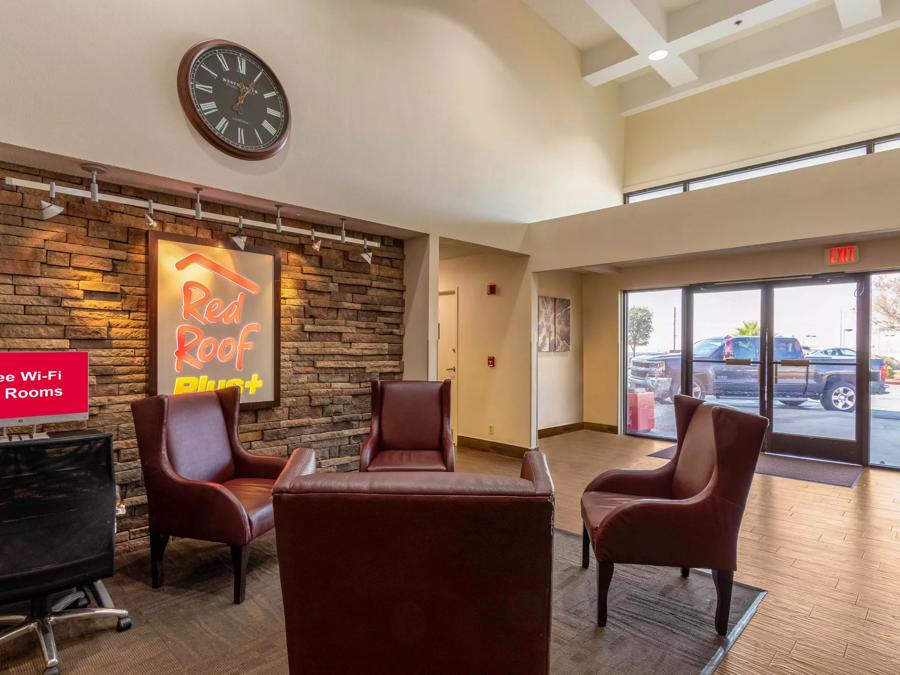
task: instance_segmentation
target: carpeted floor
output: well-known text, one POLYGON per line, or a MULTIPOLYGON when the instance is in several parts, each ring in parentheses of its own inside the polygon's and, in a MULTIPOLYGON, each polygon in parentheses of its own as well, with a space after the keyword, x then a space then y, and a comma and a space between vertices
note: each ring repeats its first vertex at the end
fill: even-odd
MULTIPOLYGON (((755 473, 767 475, 851 488, 855 486, 862 473, 862 467, 857 465, 784 456, 766 453, 762 453, 759 458, 755 473)), ((651 457, 670 459, 674 456, 676 446, 672 445, 650 454, 651 457)))
MULTIPOLYGON (((62 672, 70 674, 150 675, 172 673, 287 673, 283 631, 283 618, 274 533, 257 540, 251 550, 246 602, 238 607, 231 603, 231 565, 227 547, 185 540, 172 541, 166 554, 166 586, 157 592, 150 589, 148 555, 146 550, 120 556, 118 573, 105 583, 116 603, 132 612, 134 623, 132 630, 117 634, 112 620, 57 625, 62 672)), ((555 543, 554 598, 551 668, 554 673, 698 673, 724 654, 753 612, 765 592, 735 584, 730 637, 718 638, 713 627, 715 592, 710 576, 696 571, 685 581, 676 569, 617 566, 609 597, 609 624, 605 630, 596 628, 596 567, 584 571, 580 566, 580 537, 557 530, 555 543)), ((0 650, 0 672, 22 675, 43 672, 36 640, 28 636, 0 650)))

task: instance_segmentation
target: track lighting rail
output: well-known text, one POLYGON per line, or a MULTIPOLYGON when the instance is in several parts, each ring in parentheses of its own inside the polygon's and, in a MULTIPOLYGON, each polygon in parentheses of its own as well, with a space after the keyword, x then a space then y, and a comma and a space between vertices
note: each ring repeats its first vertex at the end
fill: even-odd
MULTIPOLYGON (((308 236, 312 236, 312 230, 284 225, 279 226, 275 223, 271 223, 220 214, 202 212, 202 220, 218 222, 238 226, 242 220, 245 226, 279 232, 308 236)), ((55 185, 56 195, 66 195, 88 199, 95 201, 115 203, 150 210, 152 201, 96 192, 93 196, 91 191, 55 185)), ((325 232, 315 231, 316 238, 333 241, 351 243, 376 248, 380 246, 378 242, 325 232)), ((51 188, 50 184, 11 177, 5 177, 4 181, 6 185, 48 192, 51 188)), ((195 210, 152 202, 153 213, 165 212, 194 219, 196 214, 195 210)))

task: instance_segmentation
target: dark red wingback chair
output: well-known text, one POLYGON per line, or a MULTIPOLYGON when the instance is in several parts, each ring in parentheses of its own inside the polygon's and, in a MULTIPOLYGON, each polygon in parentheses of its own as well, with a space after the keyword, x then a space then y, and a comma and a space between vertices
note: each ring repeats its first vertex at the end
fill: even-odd
POLYGON ((473 673, 545 675, 549 670, 554 521, 553 486, 543 454, 530 450, 523 458, 520 477, 444 472, 349 472, 296 476, 293 457, 274 488, 277 545, 290 673, 301 675, 333 674, 458 675, 473 673))
MULTIPOLYGON (((244 451, 238 436, 240 391, 236 386, 212 392, 152 397, 131 403, 148 502, 151 545, 152 587, 159 588, 163 582, 163 557, 170 535, 223 543, 231 546, 234 569, 234 603, 244 601, 249 542, 273 528, 272 487, 287 462, 285 458, 256 456, 244 451)), ((314 473, 315 453, 304 449, 298 462, 303 473, 314 473)))
POLYGON ((363 472, 392 471, 455 471, 455 448, 452 438, 450 411, 450 380, 441 382, 405 381, 371 381, 372 397, 372 415, 370 435, 361 452, 359 470, 363 472))
POLYGON ((582 497, 583 535, 583 568, 589 567, 589 550, 592 545, 598 564, 598 625, 606 626, 606 599, 615 563, 680 567, 686 578, 691 567, 711 569, 718 596, 715 624, 719 635, 726 635, 734 572, 737 561, 737 541, 744 508, 768 423, 763 417, 708 403, 686 396, 676 396, 674 402, 677 431, 677 450, 672 460, 656 470, 614 470, 600 475, 589 484, 582 497))

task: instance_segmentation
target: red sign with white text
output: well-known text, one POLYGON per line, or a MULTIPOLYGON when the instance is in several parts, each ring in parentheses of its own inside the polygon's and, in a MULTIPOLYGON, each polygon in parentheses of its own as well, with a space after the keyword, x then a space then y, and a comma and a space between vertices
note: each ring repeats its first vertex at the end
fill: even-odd
POLYGON ((42 418, 52 417, 59 421, 66 420, 86 419, 89 411, 88 392, 88 352, 2 352, 0 356, 0 425, 9 425, 36 423, 42 418))

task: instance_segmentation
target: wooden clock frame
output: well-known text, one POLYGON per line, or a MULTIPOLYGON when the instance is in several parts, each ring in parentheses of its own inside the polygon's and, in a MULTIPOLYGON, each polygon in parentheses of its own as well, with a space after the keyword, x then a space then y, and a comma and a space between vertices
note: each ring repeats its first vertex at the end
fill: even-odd
POLYGON ((199 43, 190 48, 181 59, 177 75, 177 86, 180 103, 188 119, 196 130, 212 145, 223 152, 239 159, 252 160, 261 160, 269 158, 281 151, 287 143, 290 135, 291 115, 287 93, 271 67, 262 59, 252 51, 237 43, 221 39, 215 39, 199 43), (193 103, 190 90, 190 73, 197 58, 207 51, 223 47, 229 47, 241 50, 258 62, 267 72, 278 89, 282 92, 284 101, 285 131, 276 143, 260 151, 250 151, 237 148, 220 139, 209 127, 202 118, 193 103))

